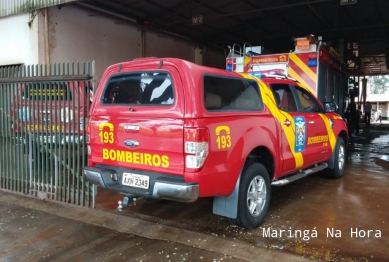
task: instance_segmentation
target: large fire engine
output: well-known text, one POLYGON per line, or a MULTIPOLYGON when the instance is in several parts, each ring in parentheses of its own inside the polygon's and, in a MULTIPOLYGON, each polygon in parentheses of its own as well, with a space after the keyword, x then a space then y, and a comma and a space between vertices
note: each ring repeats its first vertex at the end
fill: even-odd
POLYGON ((259 46, 252 46, 246 42, 242 47, 236 43, 232 46, 226 60, 226 69, 230 71, 250 73, 259 77, 264 74, 285 75, 295 79, 309 88, 318 97, 320 101, 334 102, 338 104, 340 113, 344 111, 346 97, 344 92, 347 92, 347 75, 342 69, 339 54, 334 48, 327 48, 320 38, 318 42, 313 35, 301 38, 295 38, 295 50, 288 53, 270 54, 263 54, 263 48, 259 46))

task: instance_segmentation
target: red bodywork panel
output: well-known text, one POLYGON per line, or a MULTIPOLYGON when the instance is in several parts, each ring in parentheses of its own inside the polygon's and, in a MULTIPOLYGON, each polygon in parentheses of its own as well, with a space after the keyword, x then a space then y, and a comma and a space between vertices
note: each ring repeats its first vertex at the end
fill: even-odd
MULTIPOLYGON (((289 130, 282 127, 284 119, 293 115, 280 112, 274 105, 274 97, 268 85, 279 80, 262 81, 249 75, 201 66, 180 59, 170 58, 161 59, 143 59, 112 65, 105 72, 97 89, 91 109, 91 116, 89 120, 90 152, 88 160, 90 168, 98 165, 117 166, 131 170, 139 170, 183 177, 185 182, 195 182, 199 183, 199 197, 231 195, 245 162, 252 152, 261 148, 269 152, 274 161, 272 180, 313 164, 307 161, 305 153, 293 153, 290 144, 295 133, 293 128, 289 130), (108 104, 103 98, 110 80, 128 73, 143 71, 161 72, 170 76, 174 92, 174 103, 162 106, 108 104), (204 77, 208 75, 236 79, 249 79, 257 82, 264 105, 263 110, 248 111, 214 112, 206 109, 204 105, 205 96, 203 87, 204 77), (184 130, 188 128, 205 128, 208 132, 208 154, 202 167, 193 173, 186 167, 184 130)), ((323 115, 323 127, 328 126, 328 117, 337 118, 336 114, 327 116, 323 115)), ((332 141, 345 126, 334 129, 332 141)), ((332 152, 330 151, 323 157, 328 160, 332 152)), ((283 80, 283 83, 297 84, 290 80, 283 80)))

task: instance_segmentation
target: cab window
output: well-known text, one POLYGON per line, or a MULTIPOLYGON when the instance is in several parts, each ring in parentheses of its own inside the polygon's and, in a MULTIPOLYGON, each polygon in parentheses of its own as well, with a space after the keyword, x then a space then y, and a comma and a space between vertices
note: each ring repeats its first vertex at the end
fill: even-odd
POLYGON ((212 76, 207 75, 203 77, 204 100, 205 109, 212 111, 242 111, 263 110, 263 103, 260 94, 258 85, 256 81, 247 79, 230 78, 226 77, 212 76))
POLYGON ((294 96, 289 85, 287 84, 271 84, 270 86, 273 92, 273 93, 275 100, 276 106, 281 110, 287 112, 293 112, 297 111, 297 108, 294 96))
POLYGON ((298 98, 301 105, 301 111, 304 112, 320 112, 322 111, 316 98, 311 94, 307 91, 300 87, 297 86, 295 87, 298 98))
POLYGON ((122 104, 127 105, 127 104, 150 105, 172 105, 174 102, 174 95, 171 77, 168 73, 162 72, 142 72, 140 73, 132 73, 116 75, 110 78, 104 90, 101 103, 104 104, 122 104))

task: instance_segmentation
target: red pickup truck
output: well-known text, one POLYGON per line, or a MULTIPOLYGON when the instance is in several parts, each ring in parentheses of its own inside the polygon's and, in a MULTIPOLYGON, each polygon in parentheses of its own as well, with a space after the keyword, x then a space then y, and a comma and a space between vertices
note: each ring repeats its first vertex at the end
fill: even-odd
POLYGON ((342 177, 345 165, 345 153, 348 140, 348 132, 344 121, 336 112, 336 106, 333 102, 322 103, 306 88, 296 81, 283 76, 259 78, 249 75, 202 66, 176 58, 149 58, 111 65, 105 72, 98 87, 91 108, 89 121, 87 125, 88 167, 84 167, 84 175, 87 180, 102 187, 125 194, 121 207, 127 206, 134 198, 141 197, 147 200, 163 199, 187 202, 194 202, 200 197, 214 197, 213 212, 230 219, 234 224, 248 228, 258 227, 264 219, 269 206, 272 186, 284 185, 313 173, 321 171, 331 177, 342 177))
POLYGON ((26 83, 19 86, 11 103, 12 131, 14 135, 22 140, 24 144, 28 144, 27 140, 29 135, 34 135, 37 142, 50 145, 57 145, 80 144, 83 142, 84 119, 88 114, 88 110, 93 94, 91 89, 86 82, 53 82, 48 81, 41 83, 26 83))

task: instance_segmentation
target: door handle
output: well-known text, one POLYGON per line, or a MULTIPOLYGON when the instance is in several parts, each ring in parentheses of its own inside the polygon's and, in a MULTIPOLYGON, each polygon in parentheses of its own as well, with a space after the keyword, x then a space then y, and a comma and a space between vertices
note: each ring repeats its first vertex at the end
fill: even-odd
POLYGON ((289 120, 285 120, 284 122, 283 120, 283 124, 287 126, 290 126, 291 124, 291 122, 289 120))
POLYGON ((315 124, 315 121, 311 120, 307 123, 311 124, 315 124))

